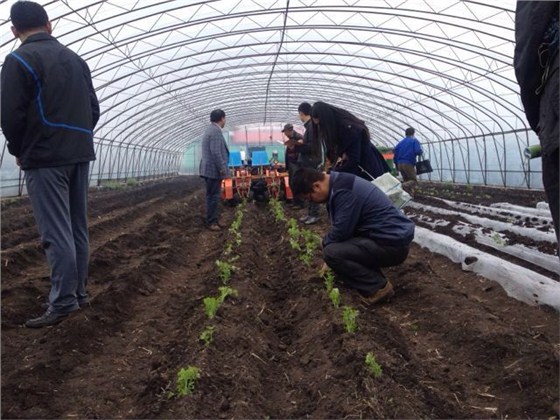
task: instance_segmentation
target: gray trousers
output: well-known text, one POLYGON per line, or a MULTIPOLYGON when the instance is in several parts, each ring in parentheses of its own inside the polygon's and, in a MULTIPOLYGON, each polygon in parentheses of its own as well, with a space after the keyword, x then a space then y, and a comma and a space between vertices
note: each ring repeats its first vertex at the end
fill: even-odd
POLYGON ((347 241, 328 244, 323 250, 323 256, 326 263, 348 287, 355 289, 367 297, 386 285, 387 280, 379 268, 393 266, 403 262, 408 257, 409 246, 381 246, 371 239, 363 237, 354 237, 347 241))
POLYGON ((206 214, 205 223, 209 226, 213 224, 217 224, 219 220, 220 201, 222 180, 221 179, 202 177, 205 181, 206 185, 206 214))
POLYGON ((88 302, 87 285, 89 254, 89 239, 87 221, 88 180, 89 162, 57 167, 25 170, 27 187, 35 218, 51 272, 51 290, 49 296, 50 310, 57 313, 67 313, 79 308, 79 303, 88 302))

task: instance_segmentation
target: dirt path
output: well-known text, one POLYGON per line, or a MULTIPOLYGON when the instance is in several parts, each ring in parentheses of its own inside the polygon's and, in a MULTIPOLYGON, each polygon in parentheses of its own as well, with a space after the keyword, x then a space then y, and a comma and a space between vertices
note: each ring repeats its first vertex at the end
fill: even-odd
MULTIPOLYGON (((317 273, 319 258, 306 268, 288 244, 285 225, 275 222, 268 209, 248 204, 241 227, 242 243, 235 251, 240 257, 229 285, 238 291, 238 297, 228 297, 213 320, 206 318, 201 300, 206 296, 216 296, 220 282, 215 261, 221 259, 228 234, 209 232, 201 227, 203 196, 199 179, 180 178, 117 192, 98 192, 91 195, 91 283, 92 305, 55 327, 37 330, 20 327, 27 317, 40 312, 39 305, 49 289, 45 261, 32 233, 34 225, 26 200, 6 206, 2 214, 2 418, 255 418, 337 418, 350 417, 433 418, 554 417, 553 404, 558 400, 558 314, 546 308, 531 307, 508 298, 497 284, 462 270, 458 265, 414 245, 407 262, 386 272, 398 290, 392 302, 371 309, 362 305, 354 292, 341 288, 343 304, 359 310, 357 333, 346 333, 339 309, 334 308, 317 273), (192 396, 168 399, 180 368, 190 365, 201 368, 201 377, 192 396), (364 357, 371 351, 384 371, 376 380, 365 368, 364 357), (207 348, 198 337, 207 326, 215 326, 213 341, 207 348)), ((231 224, 235 209, 224 207, 224 221, 231 224)), ((319 233, 327 228, 324 216, 322 223, 311 228, 319 233)), ((302 211, 286 210, 289 215, 298 217, 302 211)))

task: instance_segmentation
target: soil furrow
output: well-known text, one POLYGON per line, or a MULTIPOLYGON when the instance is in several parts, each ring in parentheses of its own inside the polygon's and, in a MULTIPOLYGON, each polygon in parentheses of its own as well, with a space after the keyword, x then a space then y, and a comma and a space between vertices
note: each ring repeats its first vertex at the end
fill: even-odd
MULTIPOLYGON (((216 265, 228 240, 228 232, 211 232, 203 228, 204 195, 199 178, 182 177, 121 191, 103 191, 91 193, 90 213, 92 252, 90 268, 93 304, 56 326, 38 330, 21 328, 23 321, 36 312, 50 285, 44 257, 38 245, 22 245, 18 230, 31 219, 26 199, 3 205, 2 232, 13 243, 2 254, 2 418, 10 418, 396 418, 551 418, 558 398, 557 369, 559 357, 558 313, 547 308, 531 307, 507 297, 498 284, 462 270, 460 265, 413 244, 409 258, 401 265, 385 270, 397 293, 390 302, 372 307, 364 307, 356 293, 340 286, 342 304, 359 310, 357 333, 346 333, 340 309, 334 308, 317 273, 321 260, 318 254, 308 269, 289 246, 285 225, 276 223, 269 209, 249 204, 242 226, 242 244, 234 251, 240 256, 229 284, 240 295, 227 298, 212 321, 204 314, 203 297, 216 296, 221 285, 216 265), (201 369, 201 375, 191 396, 168 398, 175 389, 178 370, 193 364, 201 369), (372 353, 383 372, 375 378, 365 365, 366 353, 372 353), (213 341, 206 347, 198 336, 208 326, 214 326, 213 341), (19 256, 6 264, 5 255, 19 256)), ((463 200, 460 188, 444 186, 441 197, 468 202, 484 196, 484 204, 491 204, 493 198, 507 202, 499 188, 488 194, 476 188, 463 200)), ((323 205, 320 223, 308 228, 322 235, 329 227, 323 205)), ((525 204, 540 201, 537 193, 514 194, 525 204)), ((224 207, 222 223, 229 224, 234 218, 235 208, 224 207)), ((285 207, 288 216, 298 218, 307 211, 285 207)))

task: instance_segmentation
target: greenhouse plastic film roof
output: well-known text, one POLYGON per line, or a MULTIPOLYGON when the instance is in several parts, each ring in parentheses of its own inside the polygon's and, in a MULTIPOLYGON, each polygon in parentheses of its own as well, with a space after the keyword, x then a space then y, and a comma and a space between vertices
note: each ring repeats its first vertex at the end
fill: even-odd
MULTIPOLYGON (((42 2, 53 24, 53 36, 87 60, 103 113, 94 134, 98 147, 140 148, 160 153, 181 154, 196 142, 208 122, 211 109, 220 108, 226 110, 228 127, 256 124, 266 125, 297 121, 297 104, 322 100, 347 109, 366 121, 376 145, 394 146, 409 125, 414 127, 435 169, 434 178, 508 184, 508 173, 518 172, 522 177, 513 184, 531 186, 529 166, 522 158, 523 148, 535 141, 524 116, 513 68, 515 1, 494 1, 490 4, 473 1, 273 0, 155 1, 96 1, 64 0, 42 2)), ((1 60, 20 45, 10 33, 9 10, 13 1, 0 4, 2 40, 1 60)))

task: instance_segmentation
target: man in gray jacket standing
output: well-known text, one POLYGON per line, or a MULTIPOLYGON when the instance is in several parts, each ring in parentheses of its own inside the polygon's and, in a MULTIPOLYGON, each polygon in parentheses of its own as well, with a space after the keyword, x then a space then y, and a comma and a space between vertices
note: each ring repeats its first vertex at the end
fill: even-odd
POLYGON ((51 288, 46 311, 39 317, 28 320, 25 325, 31 329, 54 325, 82 306, 88 304, 89 297, 86 289, 88 273, 89 241, 87 218, 89 164, 95 159, 93 130, 99 118, 99 106, 87 64, 75 53, 61 44, 51 35, 52 27, 45 9, 37 3, 30 1, 17 1, 11 8, 12 33, 22 42, 21 46, 6 57, 1 71, 1 126, 7 141, 8 149, 24 172, 29 196, 51 272, 51 288))
POLYGON ((208 228, 213 231, 220 231, 221 228, 218 222, 219 216, 219 205, 222 180, 228 176, 228 169, 229 151, 222 132, 223 127, 225 126, 226 116, 224 111, 219 108, 211 112, 210 119, 211 123, 206 130, 202 138, 202 154, 199 172, 201 177, 205 180, 206 186, 206 216, 205 223, 208 228))

